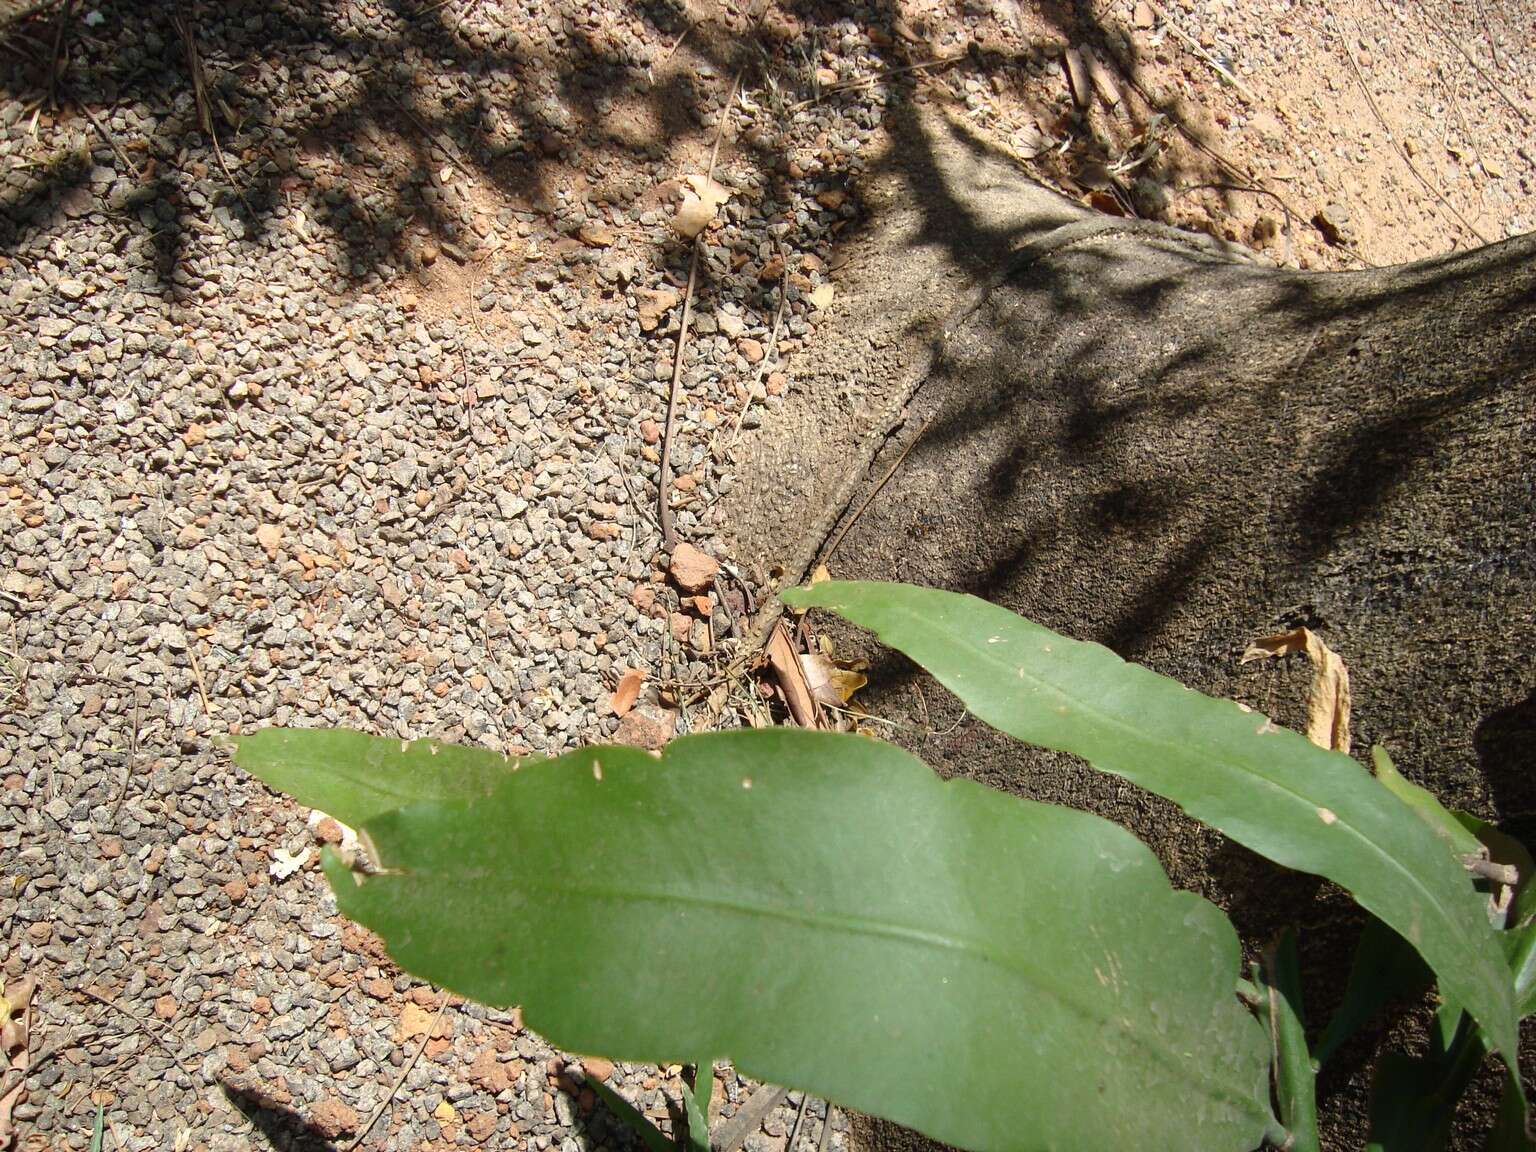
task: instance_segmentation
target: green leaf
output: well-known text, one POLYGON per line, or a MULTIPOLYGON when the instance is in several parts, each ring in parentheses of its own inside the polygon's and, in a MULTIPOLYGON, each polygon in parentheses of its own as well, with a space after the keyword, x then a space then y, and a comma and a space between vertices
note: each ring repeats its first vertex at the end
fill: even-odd
POLYGON ((1454 1103, 1447 1101, 1439 1094, 1444 1071, 1437 1062, 1388 1051, 1379 1057, 1373 1080, 1366 1152, 1442 1152, 1447 1147, 1454 1113, 1454 1103))
POLYGON ((784 601, 797 608, 824 607, 864 627, 926 668, 981 720, 1019 739, 1069 752, 1179 804, 1188 814, 1284 866, 1324 876, 1340 885, 1414 946, 1435 971, 1443 989, 1467 1006, 1511 1066, 1516 1058, 1516 1024, 1512 980, 1482 902, 1461 865, 1429 827, 1349 757, 1322 749, 1241 705, 1200 695, 1167 678, 1126 662, 1099 645, 1074 641, 975 597, 897 584, 825 582, 784 592, 784 601))
POLYGON ((98 1105, 97 1111, 89 1144, 88 1152, 101 1152, 104 1138, 104 1109, 102 1105, 98 1105))
POLYGON ((391 741, 344 729, 305 730, 270 728, 233 739, 235 763, 271 786, 290 795, 305 806, 321 810, 349 826, 358 827, 381 814, 415 803, 436 800, 467 800, 486 795, 520 763, 490 751, 431 740, 391 741))
POLYGON ((1401 936, 1373 916, 1365 924, 1356 947, 1343 999, 1313 1049, 1313 1058, 1320 1064, 1326 1062, 1348 1038, 1390 1004, 1421 993, 1433 983, 1433 976, 1418 954, 1401 936))
POLYGON ((1406 779, 1396 768, 1387 750, 1378 744, 1371 748, 1373 767, 1377 778, 1385 788, 1411 808, 1458 856, 1477 855, 1482 849, 1482 842, 1450 810, 1446 809, 1432 793, 1406 779))
MULTIPOLYGON (((1447 1146, 1457 1104, 1480 1068, 1487 1051, 1480 1029, 1454 1002, 1446 1001, 1437 1009, 1430 1031, 1430 1047, 1427 1056, 1411 1057, 1391 1052, 1378 1059, 1370 1107, 1368 1152, 1377 1148, 1385 1152, 1439 1152, 1447 1146)), ((1509 1107, 1518 1107, 1523 1122, 1526 1107, 1523 1091, 1515 1090, 1509 1107)))
MULTIPOLYGON (((1191 893, 1173 891, 1151 851, 1116 825, 1087 814, 1010 797, 965 780, 944 782, 901 749, 859 736, 777 729, 684 737, 659 756, 621 747, 587 749, 505 775, 488 794, 380 814, 364 825, 384 872, 366 877, 350 872, 333 851, 323 860, 342 912, 380 933, 402 967, 490 1005, 522 1004, 525 1021, 563 1048, 649 1063, 728 1058, 749 1077, 800 1088, 973 1150, 1044 1148, 1251 1149, 1277 1127, 1269 1110, 1265 1032, 1232 994, 1240 960, 1236 935, 1218 909, 1191 893)), ((388 761, 400 743, 379 740, 368 762, 388 761)))
POLYGON ((708 1118, 709 1105, 713 1084, 712 1062, 706 1060, 695 1063, 694 1068, 695 1087, 690 1087, 685 1079, 682 1085, 682 1095, 687 1125, 687 1142, 685 1147, 695 1152, 711 1152, 708 1118))
POLYGON ((1536 1143, 1526 1128, 1526 1110, 1523 1100, 1523 1093, 1510 1083, 1512 1075, 1507 1070, 1494 1126, 1485 1146, 1486 1152, 1536 1152, 1536 1143))
POLYGON ((1536 1012, 1536 923, 1503 932, 1501 937, 1514 978, 1518 1014, 1522 1020, 1536 1012))
POLYGON ((649 1152, 678 1152, 673 1143, 642 1113, 614 1089, 594 1076, 586 1077, 585 1083, 593 1089, 612 1113, 644 1143, 649 1152))
POLYGON ((1290 1135, 1284 1146, 1292 1152, 1320 1152, 1315 1091, 1315 1070, 1306 1040, 1298 960, 1294 933, 1287 928, 1265 953, 1257 974, 1268 1004, 1276 1094, 1281 1120, 1290 1135))

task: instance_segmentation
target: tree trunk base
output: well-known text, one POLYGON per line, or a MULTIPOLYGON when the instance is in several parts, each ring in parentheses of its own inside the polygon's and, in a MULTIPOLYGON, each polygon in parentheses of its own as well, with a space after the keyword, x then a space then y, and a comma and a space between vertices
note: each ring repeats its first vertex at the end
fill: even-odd
MULTIPOLYGON (((784 564, 792 581, 826 558, 835 577, 898 580, 971 592, 1215 695, 1236 698, 1300 728, 1307 671, 1298 660, 1238 665, 1249 640, 1300 623, 1319 631, 1351 668, 1357 750, 1383 742, 1406 774, 1442 798, 1536 842, 1536 247, 1533 235, 1419 264, 1355 273, 1307 274, 1263 266, 1225 245, 1150 225, 1091 216, 1028 181, 975 140, 909 112, 886 167, 870 186, 882 226, 855 242, 839 291, 846 301, 818 334, 801 393, 748 444, 752 455, 727 509, 745 559, 784 564), (904 451, 908 454, 850 527, 846 525, 904 451)), ((1018 793, 1089 809, 1125 824, 1155 847, 1174 879, 1223 905, 1251 943, 1289 922, 1299 926, 1312 1026, 1320 1028, 1340 991, 1359 915, 1343 896, 1255 859, 1128 784, 991 734, 904 662, 885 657, 871 673, 870 710, 901 722, 900 739, 945 774, 961 773, 1018 793)), ((1327 1144, 1361 1146, 1372 1044, 1347 1049, 1322 1084, 1327 1144)), ((1464 1138, 1491 1122, 1491 1103, 1464 1120, 1464 1138)))

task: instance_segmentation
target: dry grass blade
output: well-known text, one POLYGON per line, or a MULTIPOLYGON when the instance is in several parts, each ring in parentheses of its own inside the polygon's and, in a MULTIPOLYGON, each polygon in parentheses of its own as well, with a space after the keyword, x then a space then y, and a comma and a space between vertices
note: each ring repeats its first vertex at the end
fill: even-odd
POLYGON ((194 100, 200 128, 209 141, 217 163, 234 193, 250 214, 250 207, 228 167, 214 126, 212 110, 208 95, 207 77, 193 28, 181 12, 173 12, 171 19, 181 40, 193 89, 194 100))
POLYGON ((722 1126, 716 1137, 715 1144, 716 1152, 737 1152, 749 1136, 759 1129, 786 1094, 785 1088, 772 1085, 760 1085, 738 1113, 722 1126))
POLYGON ((1490 242, 1422 172, 1405 150, 1381 111, 1350 43, 1350 38, 1343 33, 1341 24, 1329 0, 1324 0, 1324 7, 1334 24, 1335 34, 1349 61, 1352 71, 1364 94, 1368 105, 1396 153, 1426 191, 1430 193, 1450 217, 1482 244, 1486 245, 1490 242))
MULTIPOLYGON (((668 405, 661 440, 660 461, 658 471, 658 520, 665 548, 671 550, 679 542, 672 521, 670 498, 672 483, 671 454, 682 371, 692 313, 692 304, 695 293, 703 231, 692 239, 689 273, 680 322, 668 395, 668 405)), ((712 181, 723 136, 739 89, 742 72, 738 70, 733 80, 729 94, 721 113, 705 179, 712 181)))
POLYGON ((833 539, 823 555, 823 560, 830 560, 847 534, 889 481, 921 439, 932 419, 931 415, 919 429, 911 442, 906 446, 869 495, 833 539))
POLYGON ((969 53, 962 52, 946 56, 938 57, 908 65, 887 69, 870 76, 835 84, 822 89, 813 97, 789 106, 787 112, 794 113, 816 105, 831 96, 874 86, 893 77, 951 65, 967 59, 969 53))
POLYGON ((411 1057, 404 1065, 389 1092, 350 1142, 344 1147, 343 1152, 355 1152, 383 1114, 393 1103, 408 1076, 420 1059, 429 1041, 434 1034, 447 1006, 449 993, 445 990, 441 995, 437 1011, 423 1035, 420 1043, 411 1057))
POLYGON ((1152 7, 1157 11, 1166 28, 1194 54, 1208 65, 1224 81, 1238 91, 1249 104, 1258 104, 1257 98, 1253 93, 1228 67, 1205 50, 1198 41, 1182 30, 1169 16, 1165 8, 1154 3, 1152 7))
MULTIPOLYGON (((1435 18, 1430 7, 1426 5, 1419 8, 1423 16, 1436 30, 1467 62, 1500 98, 1528 125, 1536 123, 1531 114, 1519 105, 1503 86, 1475 59, 1464 45, 1442 24, 1435 18)), ((1494 41, 1490 33, 1489 43, 1492 50, 1494 41)))

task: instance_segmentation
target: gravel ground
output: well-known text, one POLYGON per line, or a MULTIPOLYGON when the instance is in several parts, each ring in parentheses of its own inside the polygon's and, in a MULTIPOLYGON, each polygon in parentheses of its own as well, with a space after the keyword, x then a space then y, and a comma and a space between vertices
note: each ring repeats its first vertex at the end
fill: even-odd
MULTIPOLYGON (((860 220, 856 178, 878 155, 901 85, 871 85, 817 99, 872 68, 953 56, 966 65, 905 74, 903 81, 1030 151, 1074 113, 1053 51, 1062 36, 1004 1, 978 11, 847 5, 834 15, 769 7, 754 24, 744 12, 532 0, 407 6, 338 2, 203 4, 184 34, 158 5, 81 4, 55 108, 45 75, 54 25, 42 17, 9 29, 0 86, 0 743, 0 974, 38 980, 33 1051, 42 1061, 16 1114, 21 1148, 84 1147, 99 1104, 114 1148, 234 1149, 260 1144, 343 1147, 387 1097, 423 1038, 426 1050, 367 1139, 368 1148, 603 1147, 620 1143, 565 1059, 504 1014, 452 1001, 434 1026, 438 993, 396 972, 368 935, 336 918, 314 858, 285 876, 274 853, 312 848, 328 831, 234 770, 211 738, 267 724, 334 724, 544 753, 616 733, 608 698, 623 668, 647 671, 645 703, 621 734, 637 740, 704 722, 704 709, 678 709, 732 651, 725 620, 746 608, 735 588, 688 606, 664 578, 654 511, 658 446, 689 254, 669 224, 683 175, 704 172, 739 61, 747 66, 715 174, 733 193, 705 244, 674 450, 676 526, 683 537, 723 557, 717 497, 730 489, 734 433, 794 387, 794 360, 823 318, 839 232, 860 220)), ((677 1072, 587 1063, 661 1119, 677 1072)), ((782 1152, 790 1122, 787 1102, 746 1144, 750 1152, 782 1152)), ((1166 183, 1198 158, 1172 147, 1143 177, 1166 183)), ((710 701, 716 724, 744 722, 745 694, 710 701)), ((1488 227, 1531 218, 1528 200, 1507 194, 1488 227)), ((1312 233, 1299 253, 1325 267, 1346 261, 1312 233)), ((1197 36, 1234 14, 1185 4, 1197 36)), ((1513 147, 1501 150, 1503 181, 1530 180, 1513 147)), ((729 1115, 748 1087, 721 1069, 729 1115)))
MULTIPOLYGON (((665 185, 706 157, 730 77, 717 67, 659 80, 651 70, 683 30, 581 5, 484 6, 456 24, 406 19, 382 7, 257 5, 203 13, 193 31, 221 111, 219 143, 244 205, 202 133, 175 27, 128 4, 83 27, 66 80, 68 99, 98 111, 103 133, 75 112, 31 114, 25 67, 11 77, 0 148, 5 153, 0 408, 7 431, 0 454, 0 626, 4 646, 0 813, 6 978, 39 978, 35 1052, 63 1042, 17 1111, 22 1147, 85 1146, 97 1103, 122 1148, 246 1148, 252 1137, 229 1095, 276 1139, 345 1139, 386 1097, 438 997, 395 971, 364 934, 336 919, 314 862, 279 880, 273 852, 316 843, 304 815, 234 771, 209 737, 265 724, 336 724, 550 753, 615 731, 605 704, 622 667, 641 667, 656 681, 705 675, 706 621, 655 580, 654 468, 687 263, 665 185)), ((707 247, 676 439, 676 528, 713 549, 714 497, 731 482, 721 450, 750 387, 762 403, 785 382, 768 371, 810 331, 805 300, 845 212, 776 199, 759 164, 735 152, 717 174, 736 191, 707 247), (779 347, 766 348, 785 285, 779 347)), ((458 1144, 573 1148, 614 1142, 587 1089, 559 1087, 559 1057, 507 1015, 453 1002, 368 1144, 401 1149, 458 1144)), ((878 113, 850 107, 808 124, 839 157, 855 153, 878 113)), ((623 1069, 613 1075, 663 1119, 665 1071, 623 1069)))

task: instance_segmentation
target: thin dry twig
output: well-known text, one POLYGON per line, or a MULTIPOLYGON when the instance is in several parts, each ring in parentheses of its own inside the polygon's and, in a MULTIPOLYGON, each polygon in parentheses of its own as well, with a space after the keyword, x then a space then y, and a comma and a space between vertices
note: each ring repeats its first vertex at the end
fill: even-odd
POLYGON ((932 419, 931 415, 922 425, 910 443, 906 446, 869 495, 835 536, 823 556, 824 561, 829 560, 835 554, 843 539, 889 481, 921 439, 932 419))
POLYGON ((1496 67, 1501 69, 1505 68, 1505 61, 1500 58, 1500 54, 1491 21, 1489 19, 1486 7, 1482 0, 1476 0, 1479 13, 1488 42, 1491 56, 1496 67))
POLYGON ((1248 87, 1228 68, 1203 48, 1198 41, 1182 30, 1172 19, 1161 5, 1153 3, 1152 6, 1161 18, 1164 26, 1192 52, 1206 63, 1224 80, 1240 93, 1249 104, 1259 104, 1258 99, 1248 87))
POLYGON ((785 1152, 793 1152, 797 1140, 803 1123, 810 1097, 808 1093, 803 1092, 791 1131, 785 1146, 785 1152))
POLYGON ((703 242, 702 233, 695 239, 691 252, 690 265, 669 390, 668 403, 662 436, 658 478, 658 519, 662 531, 663 545, 669 551, 675 547, 678 540, 672 521, 670 494, 673 479, 670 460, 677 402, 687 337, 692 315, 692 303, 695 291, 700 247, 703 242))
POLYGON ((1453 219, 1481 243, 1485 245, 1489 242, 1474 225, 1469 222, 1449 199, 1425 177, 1398 140, 1396 134, 1386 120, 1363 73, 1347 36, 1341 30, 1341 23, 1329 0, 1323 0, 1323 6, 1333 21, 1336 35, 1346 54, 1353 72, 1375 117, 1380 124, 1395 152, 1420 183, 1439 203, 1453 219))
POLYGON ((1189 192, 1204 190, 1234 191, 1269 196, 1277 202, 1285 218, 1285 236, 1284 263, 1288 266, 1293 265, 1293 218, 1290 209, 1283 199, 1269 189, 1256 185, 1221 182, 1206 182, 1188 185, 1178 190, 1174 198, 1189 192))
MULTIPOLYGON (((1204 154, 1235 179, 1261 189, 1276 200, 1288 215, 1303 219, 1301 213, 1288 203, 1280 194, 1265 186, 1256 175, 1201 138, 1199 134, 1190 128, 1173 109, 1159 103, 1133 73, 1127 71, 1122 74, 1127 84, 1152 108, 1160 112, 1191 145, 1204 154)), ((1340 251, 1367 267, 1374 267, 1373 262, 1347 246, 1340 246, 1340 251)))
POLYGON ((968 58, 968 53, 960 52, 927 60, 912 64, 883 70, 873 75, 832 85, 820 90, 812 97, 789 106, 786 111, 792 114, 816 105, 831 96, 874 86, 893 77, 957 63, 968 58))
MULTIPOLYGON (((692 305, 695 294, 700 253, 705 242, 705 231, 701 230, 692 241, 689 273, 680 323, 669 390, 667 411, 662 435, 658 480, 658 520, 662 535, 664 548, 670 551, 679 541, 672 521, 670 491, 672 486, 671 453, 680 383, 692 314, 692 305)), ((742 72, 738 70, 733 80, 729 95, 722 110, 706 174, 708 181, 713 179, 721 144, 739 88, 742 72)))
POLYGON ((105 125, 92 109, 77 99, 77 105, 98 134, 111 149, 128 174, 136 178, 140 175, 140 169, 132 162, 105 125))
MULTIPOLYGON (((1536 123, 1531 114, 1519 105, 1514 99, 1482 66, 1450 31, 1435 18, 1429 6, 1420 6, 1420 11, 1425 18, 1455 49, 1504 102, 1528 125, 1536 123)), ((1489 44, 1492 49, 1493 41, 1490 29, 1489 44)))
POLYGON ((817 1152, 824 1152, 827 1146, 829 1133, 833 1122, 834 1110, 831 1102, 826 1102, 825 1111, 817 1145, 817 1152))
POLYGON ((172 1048, 159 1029, 146 1020, 141 1018, 114 1000, 87 987, 78 988, 80 994, 116 1012, 126 1020, 137 1030, 141 1031, 151 1039, 180 1069, 195 1085, 200 1078, 177 1051, 172 1048))
POLYGON ((205 715, 211 724, 214 719, 209 702, 207 691, 195 648, 196 638, 192 636, 187 636, 187 649, 190 665, 205 715))
POLYGON ((691 20, 675 40, 661 59, 647 69, 650 85, 654 86, 654 75, 655 71, 665 66, 676 53, 694 29, 695 25, 691 20))
POLYGON ((250 215, 251 210, 243 192, 228 168, 213 120, 213 114, 207 91, 207 78, 193 29, 181 12, 173 12, 171 19, 182 41, 193 88, 193 94, 200 128, 208 138, 217 163, 235 195, 250 215))
POLYGON ((476 180, 475 174, 463 163, 457 154, 457 149, 450 146, 443 134, 434 130, 423 121, 408 107, 399 100, 392 97, 391 101, 402 114, 420 131, 429 143, 438 149, 461 175, 472 182, 476 180))
POLYGON ((445 989, 441 995, 439 1006, 419 1045, 409 1060, 404 1065, 389 1092, 355 1136, 344 1148, 342 1152, 355 1152, 382 1115, 392 1104, 410 1073, 421 1057, 447 1007, 449 993, 445 989))
POLYGON ((59 82, 68 64, 65 46, 65 40, 69 27, 72 22, 76 0, 65 0, 58 14, 53 39, 48 80, 48 100, 50 108, 58 108, 58 90, 59 82))

